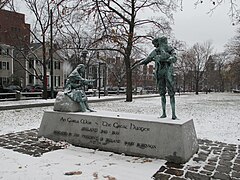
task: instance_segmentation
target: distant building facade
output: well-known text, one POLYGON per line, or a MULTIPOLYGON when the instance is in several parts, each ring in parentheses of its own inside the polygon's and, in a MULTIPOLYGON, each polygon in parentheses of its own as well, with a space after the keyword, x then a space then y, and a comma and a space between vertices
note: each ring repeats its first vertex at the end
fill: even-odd
POLYGON ((13 57, 12 59, 13 51, 13 47, 8 45, 2 44, 0 44, 0 86, 4 87, 4 86, 8 85, 10 78, 13 74, 14 73, 13 68, 13 57))
POLYGON ((0 43, 6 44, 8 45, 21 47, 30 45, 30 25, 26 23, 25 22, 25 15, 20 13, 10 11, 6 10, 0 9, 0 43))
MULTIPOLYGON (((103 77, 105 73, 106 77, 107 78, 101 77, 102 80, 106 79, 106 83, 105 81, 106 86, 111 87, 109 88, 120 87, 126 87, 126 69, 125 65, 124 60, 119 57, 114 57, 116 58, 108 58, 105 67, 103 64, 102 69, 102 73, 103 77)), ((132 76, 132 85, 134 89, 140 88, 145 89, 155 89, 156 85, 154 75, 154 66, 151 64, 144 66, 138 66, 137 68, 133 69, 132 76)), ((105 82, 100 83, 103 85, 104 83, 105 82)))
POLYGON ((4 71, 3 68, 5 68, 5 61, 3 60, 2 65, 2 70, 0 67, 0 75, 2 76, 2 80, 0 80, 0 83, 5 85, 9 83, 11 83, 9 79, 13 74, 20 79, 21 84, 18 84, 22 86, 23 86, 25 81, 25 61, 21 63, 23 55, 22 53, 27 53, 26 49, 29 47, 30 43, 30 25, 26 23, 25 22, 25 15, 20 13, 10 11, 6 10, 0 9, 0 44, 4 44, 4 47, 8 47, 8 48, 11 52, 12 53, 6 55, 7 52, 2 51, 3 55, 0 55, 2 59, 6 59, 11 59, 11 64, 9 60, 8 60, 9 64, 8 72, 7 74, 5 69, 4 71), (16 53, 20 51, 23 51, 20 53, 16 53))
MULTIPOLYGON (((42 81, 40 79, 43 75, 43 64, 42 66, 43 60, 42 45, 39 43, 34 43, 30 45, 31 49, 31 51, 27 56, 28 61, 26 61, 26 67, 28 71, 25 71, 25 80, 24 85, 34 85, 38 84, 42 85, 42 81)), ((64 84, 64 80, 63 65, 64 61, 62 57, 56 52, 54 52, 53 55, 53 87, 56 88, 63 88, 64 84)), ((50 70, 51 68, 50 53, 49 55, 50 50, 50 46, 46 46, 46 55, 47 61, 46 59, 47 65, 47 84, 49 88, 51 84, 50 70)))

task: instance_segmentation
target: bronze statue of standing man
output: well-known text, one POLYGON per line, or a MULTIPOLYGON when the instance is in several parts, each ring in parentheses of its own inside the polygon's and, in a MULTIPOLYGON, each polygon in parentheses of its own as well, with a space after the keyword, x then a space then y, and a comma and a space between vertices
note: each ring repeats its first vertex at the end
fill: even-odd
POLYGON ((167 38, 163 36, 159 38, 155 38, 152 42, 155 48, 149 55, 146 59, 139 63, 139 65, 143 65, 143 64, 147 65, 149 62, 154 61, 155 63, 155 76, 157 83, 157 84, 161 98, 162 106, 162 113, 161 118, 163 118, 167 117, 166 112, 166 88, 170 97, 170 101, 172 112, 172 119, 177 119, 175 112, 175 96, 174 98, 175 93, 174 90, 173 63, 175 63, 177 59, 173 48, 170 46, 168 44, 167 38))

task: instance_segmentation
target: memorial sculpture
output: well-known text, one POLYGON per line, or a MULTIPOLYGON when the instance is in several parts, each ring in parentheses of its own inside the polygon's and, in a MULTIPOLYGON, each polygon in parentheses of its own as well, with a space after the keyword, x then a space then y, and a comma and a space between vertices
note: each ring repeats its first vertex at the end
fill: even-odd
POLYGON ((79 103, 81 108, 81 112, 85 112, 87 110, 91 111, 89 112, 94 112, 93 110, 89 108, 87 101, 87 97, 84 90, 84 86, 87 85, 88 85, 94 81, 96 80, 90 80, 83 78, 83 77, 85 73, 85 67, 83 64, 79 64, 70 74, 67 79, 64 89, 64 94, 66 95, 74 101, 79 103))
POLYGON ((83 64, 79 64, 69 75, 66 81, 66 83, 64 89, 64 93, 58 93, 54 106, 54 110, 58 111, 69 112, 67 111, 80 112, 86 112, 86 110, 91 111, 89 112, 94 112, 94 110, 90 109, 87 101, 87 97, 84 90, 85 85, 89 85, 91 83, 95 81, 96 80, 90 80, 83 78, 85 73, 85 67, 83 64), (70 104, 73 104, 73 107, 70 106, 70 104), (64 97, 67 96, 68 98, 64 97), (73 101, 72 103, 70 102, 73 101))
POLYGON ((162 115, 159 117, 163 118, 167 117, 166 112, 166 88, 168 91, 168 93, 170 97, 170 101, 172 112, 172 119, 177 119, 177 117, 175 113, 175 101, 174 82, 173 67, 173 63, 175 63, 177 59, 173 48, 170 45, 169 47, 167 39, 164 35, 163 37, 153 39, 152 44, 154 45, 155 49, 150 53, 148 57, 139 63, 134 66, 133 68, 137 66, 138 65, 146 65, 152 61, 156 62, 155 63, 155 76, 157 83, 157 87, 158 87, 161 98, 162 108, 162 115))
MULTIPOLYGON (((87 110, 92 111, 87 104, 87 98, 83 87, 93 81, 84 78, 85 65, 79 64, 68 77, 65 85, 64 92, 59 92, 54 105, 54 110, 45 111, 42 120, 39 130, 38 137, 44 137, 56 141, 65 141, 74 145, 84 147, 131 155, 165 159, 170 162, 177 163, 186 163, 198 150, 198 144, 194 125, 192 119, 188 120, 180 119, 177 121, 168 121, 160 120, 156 115, 147 115, 118 112, 100 111, 89 113, 84 112, 87 110)), ((154 60, 156 64, 156 76, 162 98, 163 108, 163 113, 162 117, 166 117, 166 100, 165 95, 167 86, 170 97, 173 111, 172 118, 176 120, 172 73, 173 69, 172 64, 176 61, 176 57, 172 48, 167 45, 167 39, 164 37, 152 40, 156 48, 148 57, 138 64, 146 64, 154 60)))

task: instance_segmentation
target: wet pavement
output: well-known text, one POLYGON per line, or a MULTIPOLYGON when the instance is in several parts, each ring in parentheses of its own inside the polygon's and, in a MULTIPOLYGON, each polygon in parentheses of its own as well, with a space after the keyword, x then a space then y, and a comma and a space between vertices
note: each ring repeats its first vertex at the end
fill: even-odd
POLYGON ((30 129, 32 130, 27 130, 19 132, 13 133, 9 133, 4 135, 0 135, 0 147, 2 147, 6 149, 10 149, 14 151, 32 156, 37 157, 41 156, 44 153, 56 150, 65 148, 66 147, 66 143, 62 142, 57 143, 44 138, 39 138, 37 137, 38 131, 38 129, 30 129))
POLYGON ((225 143, 199 139, 198 141, 199 145, 199 149, 198 153, 193 156, 187 163, 183 164, 175 164, 166 162, 164 166, 160 167, 159 171, 155 175, 154 173, 153 179, 158 180, 180 180, 184 179, 203 180, 240 180, 240 145, 230 144, 225 143))
MULTIPOLYGON (((229 144, 225 143, 199 139, 198 141, 199 145, 199 149, 198 153, 193 156, 187 163, 183 164, 177 164, 166 162, 164 166, 161 166, 159 170, 153 175, 152 179, 157 180, 181 180, 185 179, 202 180, 240 180, 240 145, 233 144, 229 144)), ((50 140, 43 138, 37 138, 38 129, 32 129, 14 133, 9 133, 4 135, 0 135, 0 147, 7 149, 12 150, 16 152, 26 154, 34 157, 38 157, 45 153, 52 151, 66 148, 68 144, 64 142, 54 142, 50 140)))

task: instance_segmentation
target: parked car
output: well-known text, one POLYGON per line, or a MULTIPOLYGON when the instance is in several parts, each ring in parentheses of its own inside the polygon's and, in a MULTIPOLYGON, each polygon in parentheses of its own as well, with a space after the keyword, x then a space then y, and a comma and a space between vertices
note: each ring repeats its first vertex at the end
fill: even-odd
POLYGON ((43 87, 40 85, 28 85, 21 91, 26 92, 42 92, 43 91, 43 87))
MULTIPOLYGON (((35 84, 37 85, 28 85, 24 88, 22 92, 43 92, 43 86, 41 85, 35 84)), ((51 97, 51 90, 49 87, 47 90, 48 98, 51 97)), ((54 96, 55 98, 58 92, 57 90, 54 90, 54 96)), ((24 95, 27 96, 32 96, 34 95, 28 94, 24 95)))
POLYGON ((15 96, 15 94, 7 94, 8 93, 15 93, 16 91, 17 90, 8 89, 4 87, 0 86, 0 93, 4 93, 0 95, 0 99, 10 98, 14 98, 15 96), (4 94, 5 92, 6 94, 4 94))
POLYGON ((22 89, 20 86, 16 85, 10 85, 5 88, 8 89, 12 90, 16 92, 17 91, 21 91, 22 89))

